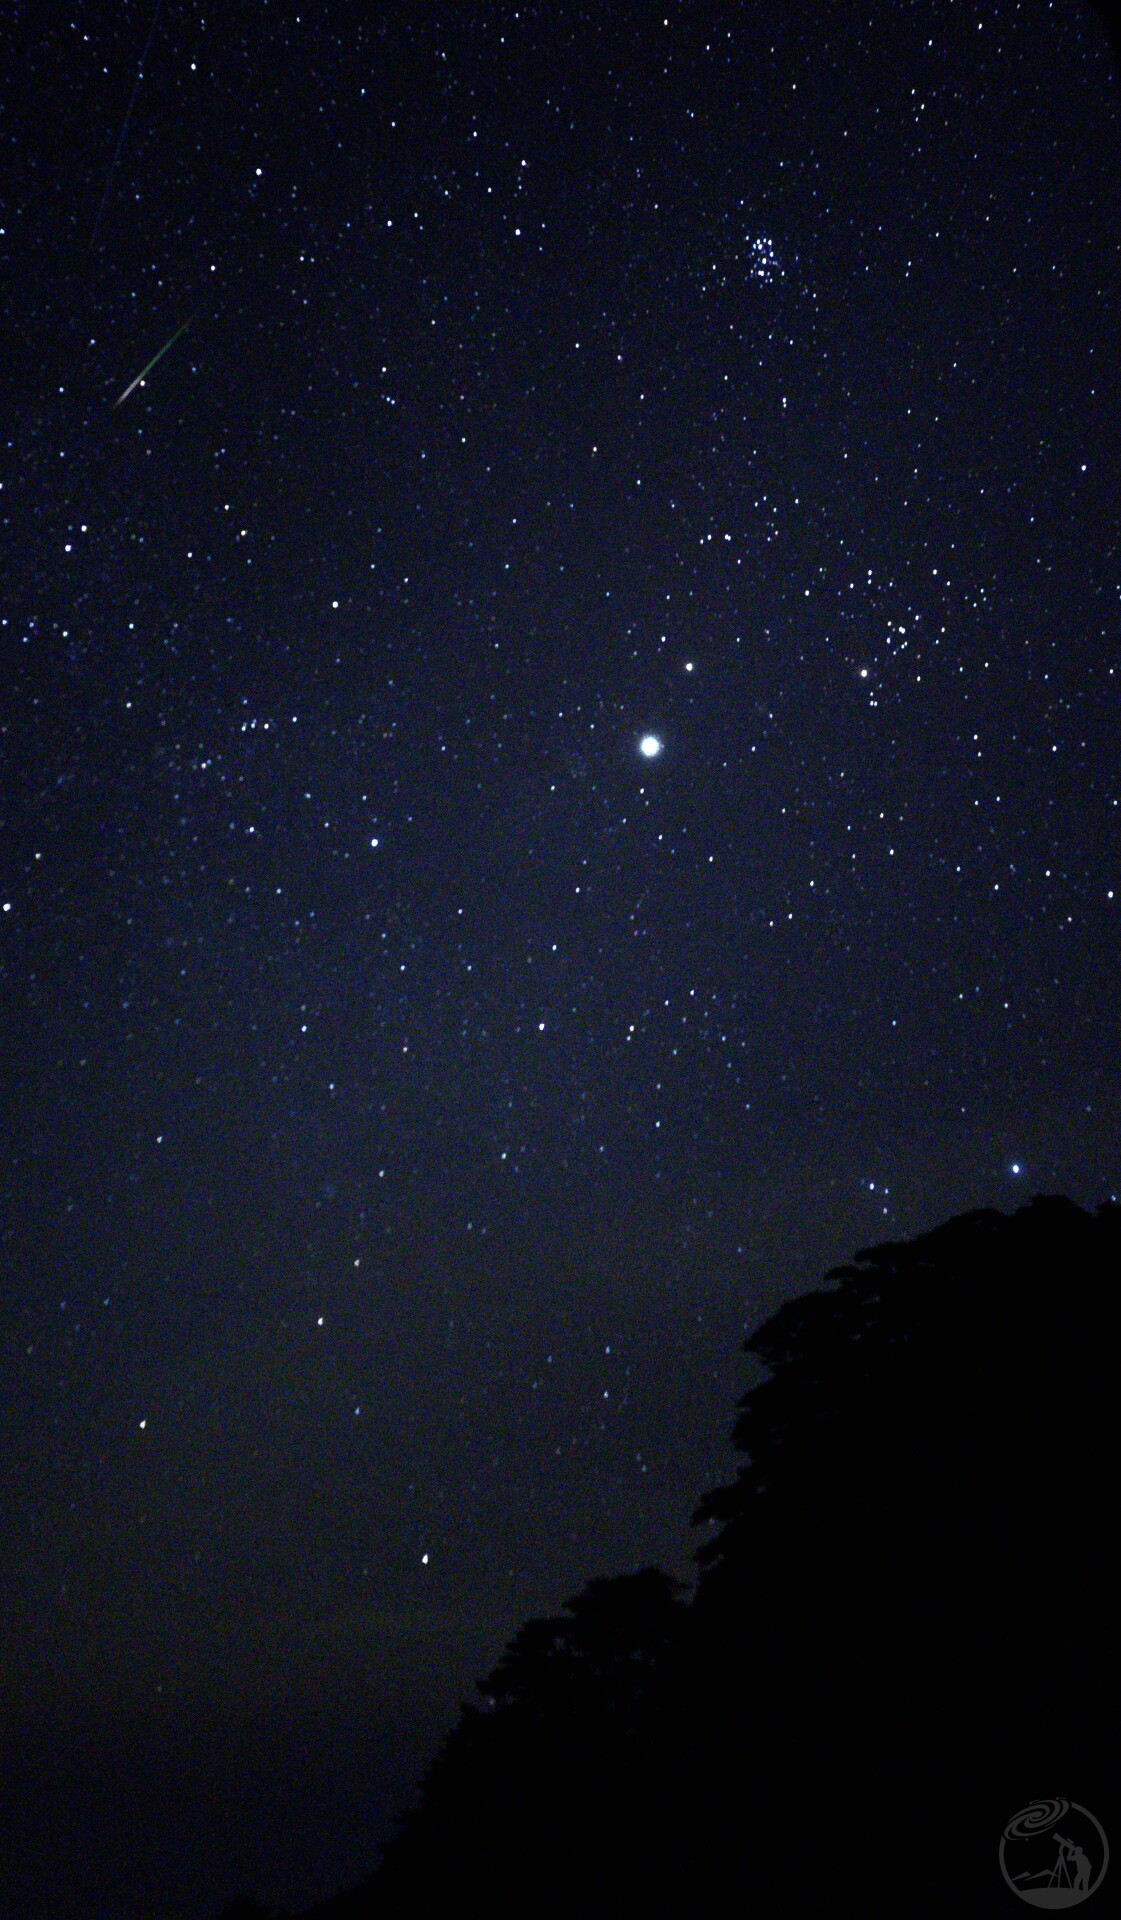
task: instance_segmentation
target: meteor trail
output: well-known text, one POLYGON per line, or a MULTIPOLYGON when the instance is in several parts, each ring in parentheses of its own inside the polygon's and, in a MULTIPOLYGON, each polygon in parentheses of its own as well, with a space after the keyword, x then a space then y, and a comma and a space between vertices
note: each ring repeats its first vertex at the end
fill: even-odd
POLYGON ((123 391, 113 406, 113 411, 123 403, 170 348, 191 323, 193 315, 188 317, 165 344, 123 391))
POLYGON ((130 118, 142 78, 144 65, 156 28, 163 0, 158 0, 148 37, 141 57, 138 71, 105 183, 89 242, 90 250, 94 246, 116 168, 127 131, 130 118))

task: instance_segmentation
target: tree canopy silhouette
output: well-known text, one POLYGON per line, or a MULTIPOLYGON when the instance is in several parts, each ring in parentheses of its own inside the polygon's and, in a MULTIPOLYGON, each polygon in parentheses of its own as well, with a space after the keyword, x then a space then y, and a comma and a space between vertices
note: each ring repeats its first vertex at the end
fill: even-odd
POLYGON ((540 1911, 543 1897, 582 1907, 591 1888, 622 1897, 651 1857, 642 1793, 649 1753, 664 1743, 662 1722, 667 1675, 681 1644, 686 1617, 677 1582, 656 1568, 591 1582, 557 1616, 531 1620, 518 1631, 494 1671, 480 1683, 481 1704, 468 1704, 426 1778, 419 1808, 405 1818, 374 1885, 383 1905, 374 1911, 437 1912, 451 1897, 484 1899, 487 1911, 540 1911))
POLYGON ((484 1902, 487 1912, 719 1911, 731 1897, 758 1915, 995 1913, 1007 1896, 994 1862, 1004 1822, 1036 1794, 1059 1791, 1102 1811, 1118 1803, 1116 1622, 1121 1612, 1113 1537, 1119 1485, 1117 1382, 1121 1209, 1110 1203, 1090 1215, 1063 1198, 1038 1198, 1015 1215, 968 1213, 914 1240, 873 1247, 827 1276, 832 1285, 786 1305, 744 1344, 768 1373, 740 1402, 733 1440, 744 1461, 733 1483, 703 1496, 694 1519, 708 1530, 690 1603, 659 1569, 592 1583, 557 1616, 524 1625, 445 1744, 374 1878, 347 1915, 445 1912, 452 1901, 484 1902))
MULTIPOLYGON (((712 1732, 713 1794, 764 1793, 771 1833, 783 1835, 787 1859, 804 1857, 810 1834, 827 1835, 831 1875, 857 1881, 869 1901, 878 1882, 886 1910, 905 1888, 908 1912, 921 1911, 917 1878, 960 1907, 968 1875, 940 1878, 958 1850, 979 1849, 974 1886, 986 1884, 979 1860, 999 1839, 1001 1815, 1057 1777, 1099 1780, 1099 1796, 1111 1789, 1109 1718, 1117 1701, 1116 1628, 1118 1592, 1110 1517, 1118 1505, 1117 1345, 1121 1210, 1109 1204, 1091 1216, 1064 1199, 1043 1198, 1012 1215, 969 1213, 909 1243, 885 1243, 828 1276, 840 1285, 788 1304, 746 1344, 770 1372, 742 1401, 733 1441, 746 1458, 734 1484, 702 1499, 696 1517, 720 1528, 698 1553, 702 1571, 690 1614, 704 1720, 712 1732)), ((783 1910, 782 1885, 771 1891, 772 1910, 783 1910)))

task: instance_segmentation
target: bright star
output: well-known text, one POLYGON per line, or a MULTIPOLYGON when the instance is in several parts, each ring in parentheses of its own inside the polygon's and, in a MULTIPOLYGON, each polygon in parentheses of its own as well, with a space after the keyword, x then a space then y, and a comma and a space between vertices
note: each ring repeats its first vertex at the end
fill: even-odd
POLYGON ((639 743, 639 750, 643 757, 650 759, 659 756, 663 749, 663 743, 657 735, 651 733, 643 736, 639 743))

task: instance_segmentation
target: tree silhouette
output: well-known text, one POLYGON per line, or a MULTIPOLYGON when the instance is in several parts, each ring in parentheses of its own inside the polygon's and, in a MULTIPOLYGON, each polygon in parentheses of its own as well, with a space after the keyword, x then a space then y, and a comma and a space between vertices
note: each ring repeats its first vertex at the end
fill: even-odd
POLYGON ((1118 1804, 1118 1579, 1113 1537, 1120 1492, 1117 1401, 1121 1209, 1042 1198, 1012 1216, 970 1213, 908 1243, 887 1242, 827 1276, 834 1285, 786 1305, 744 1344, 768 1373, 740 1402, 733 1440, 744 1461, 733 1483, 704 1496, 694 1519, 709 1530, 691 1603, 659 1569, 590 1584, 556 1616, 524 1625, 449 1737, 369 1886, 321 1910, 323 1920, 444 1913, 465 1903, 494 1915, 743 1912, 777 1920, 819 1912, 881 1916, 992 1915, 1008 1896, 994 1864, 1004 1822, 1038 1793, 1059 1791, 1102 1811, 1118 1804))
POLYGON ((1119 1496, 1116 1368, 1121 1209, 1106 1205, 1092 1217, 1063 1199, 1038 1199, 1010 1219, 994 1212, 968 1214, 910 1243, 879 1246, 829 1276, 841 1286, 788 1304, 746 1344, 771 1372, 742 1402, 733 1440, 746 1459, 733 1485, 705 1496, 695 1517, 721 1529, 699 1552, 702 1573, 690 1612, 700 1719, 709 1732, 708 1806, 719 1806, 728 1845, 721 1867, 766 1896, 776 1914, 859 1886, 864 1912, 902 1899, 909 1913, 963 1908, 962 1887, 990 1885, 980 1863, 1014 1807, 1056 1776, 1097 1782, 1098 1797, 1115 1795, 1111 1723, 1116 1708, 1118 1588, 1111 1532, 1119 1496), (732 1836, 735 1803, 761 1807, 741 1843, 732 1836), (770 1871, 759 1871, 759 1833, 768 1834, 770 1871))
POLYGON ((1115 63, 1121 71, 1121 7, 1116 0, 1088 0, 1091 6, 1104 25, 1110 41, 1115 63))
POLYGON ((480 1705, 468 1704, 426 1778, 419 1807, 404 1819, 374 1883, 380 1912, 446 1912, 448 1901, 480 1901, 487 1912, 541 1911, 543 1900, 593 1911, 632 1891, 658 1851, 647 1772, 650 1754, 661 1747, 668 1676, 682 1640, 685 1613, 676 1582, 656 1568, 617 1578, 593 1580, 556 1617, 533 1619, 519 1630, 493 1672, 480 1683, 480 1705))

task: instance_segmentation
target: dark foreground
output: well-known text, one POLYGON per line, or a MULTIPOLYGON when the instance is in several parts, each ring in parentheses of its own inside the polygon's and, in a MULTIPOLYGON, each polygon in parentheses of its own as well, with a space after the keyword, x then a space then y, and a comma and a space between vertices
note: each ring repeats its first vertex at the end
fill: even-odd
POLYGON ((1024 1910, 1000 1871, 1001 1838, 1014 1815, 1039 1801, 1025 1837, 1005 1842, 1005 1865, 1022 1887, 1065 1886, 1079 1871, 1092 1898, 1104 1858, 1085 1808, 1121 1846, 1118 1728, 1118 1359, 1121 1208, 1109 1204, 1091 1215, 1052 1197, 1013 1215, 966 1215, 911 1243, 880 1246, 829 1277, 841 1283, 787 1305, 747 1343, 769 1374, 741 1403, 734 1439, 745 1460, 736 1481, 700 1501, 700 1577, 689 1600, 657 1568, 590 1585, 555 1618, 528 1622, 460 1718, 371 1881, 313 1910, 316 1920, 432 1915, 681 1914, 988 1916, 1024 1910))

